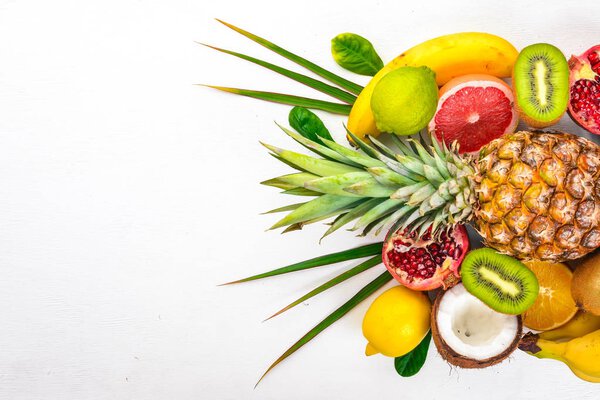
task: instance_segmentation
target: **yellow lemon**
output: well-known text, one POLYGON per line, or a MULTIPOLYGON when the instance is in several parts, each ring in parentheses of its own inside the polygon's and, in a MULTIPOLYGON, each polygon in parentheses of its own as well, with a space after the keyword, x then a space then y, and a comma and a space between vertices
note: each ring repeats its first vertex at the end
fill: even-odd
POLYGON ((379 353, 391 357, 399 357, 413 350, 422 340, 430 329, 431 302, 425 292, 414 291, 402 286, 396 286, 386 291, 374 300, 364 316, 362 327, 363 334, 368 342, 366 350, 367 356, 379 353))

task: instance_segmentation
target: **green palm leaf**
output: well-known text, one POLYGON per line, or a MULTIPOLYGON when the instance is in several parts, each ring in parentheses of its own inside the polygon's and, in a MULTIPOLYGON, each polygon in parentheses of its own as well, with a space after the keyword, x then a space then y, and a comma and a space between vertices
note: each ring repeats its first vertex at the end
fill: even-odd
POLYGON ((198 43, 202 45, 210 48, 248 61, 278 73, 291 79, 308 86, 337 99, 349 104, 353 104, 356 100, 356 96, 338 88, 327 84, 318 80, 275 65, 243 54, 224 49, 201 43, 198 43))
POLYGON ((321 110, 336 114, 345 115, 349 115, 352 105, 331 102, 291 95, 270 92, 218 86, 210 85, 200 85, 227 92, 249 97, 272 102, 321 110))
POLYGON ((367 260, 335 277, 314 289, 288 305, 266 319, 265 321, 270 319, 319 294, 342 282, 343 282, 358 274, 378 265, 382 262, 382 255, 377 256, 367 260))
POLYGON ((222 284, 223 285, 227 285, 251 281, 269 277, 303 270, 337 263, 350 260, 381 254, 383 242, 379 242, 370 244, 314 258, 266 272, 238 280, 222 284))
POLYGON ((359 94, 363 88, 363 87, 322 68, 315 64, 305 59, 282 48, 269 41, 221 20, 216 20, 233 30, 274 52, 290 60, 314 73, 347 90, 355 94, 359 94))
POLYGON ((256 387, 269 372, 276 366, 311 340, 328 327, 345 315, 356 306, 391 280, 392 276, 386 271, 364 287, 345 303, 324 319, 303 336, 282 354, 266 371, 261 377, 255 386, 256 387))

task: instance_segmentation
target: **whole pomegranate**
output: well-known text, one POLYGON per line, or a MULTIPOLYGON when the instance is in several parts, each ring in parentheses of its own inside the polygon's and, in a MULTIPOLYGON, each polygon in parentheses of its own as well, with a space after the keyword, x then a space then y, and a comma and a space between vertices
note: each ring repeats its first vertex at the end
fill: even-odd
POLYGON ((569 114, 575 122, 590 132, 596 134, 600 134, 600 44, 588 50, 580 56, 572 56, 569 61, 570 75, 570 98, 568 106, 568 110, 569 114))
POLYGON ((421 236, 417 238, 417 232, 404 230, 390 231, 383 246, 382 260, 384 264, 392 276, 403 285, 411 289, 424 291, 431 290, 441 287, 445 289, 455 285, 460 279, 459 268, 469 248, 469 242, 466 229, 463 225, 458 225, 453 228, 442 233, 436 241, 432 238, 431 229, 421 236))

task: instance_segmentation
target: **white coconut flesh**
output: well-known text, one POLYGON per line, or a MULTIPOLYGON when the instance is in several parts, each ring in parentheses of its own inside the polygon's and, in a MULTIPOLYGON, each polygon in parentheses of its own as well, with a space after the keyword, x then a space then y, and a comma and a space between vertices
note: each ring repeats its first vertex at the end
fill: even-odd
POLYGON ((450 348, 459 354, 474 360, 485 360, 497 356, 510 347, 518 333, 518 320, 516 316, 499 313, 491 309, 478 299, 466 291, 465 287, 461 284, 447 291, 441 299, 436 318, 439 334, 450 348))

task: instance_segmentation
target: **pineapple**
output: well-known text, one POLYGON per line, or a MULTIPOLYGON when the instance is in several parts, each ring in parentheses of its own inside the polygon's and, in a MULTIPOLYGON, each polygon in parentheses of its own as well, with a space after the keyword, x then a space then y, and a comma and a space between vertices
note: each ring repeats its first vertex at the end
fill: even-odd
POLYGON ((459 155, 455 146, 448 147, 432 138, 431 146, 412 139, 403 140, 393 137, 394 149, 371 137, 368 143, 350 134, 362 152, 350 149, 328 139, 318 137, 313 140, 283 128, 288 135, 321 157, 317 158, 267 145, 273 156, 300 171, 262 182, 267 185, 283 188, 285 193, 317 197, 304 203, 290 205, 273 211, 291 211, 271 228, 287 227, 286 231, 300 229, 304 225, 335 216, 325 236, 353 221, 352 231, 383 233, 391 228, 418 230, 421 235, 431 228, 435 235, 451 225, 472 223, 488 246, 515 257, 556 262, 578 258, 600 246, 600 147, 587 139, 566 133, 518 132, 498 138, 482 149, 478 157, 459 155))

